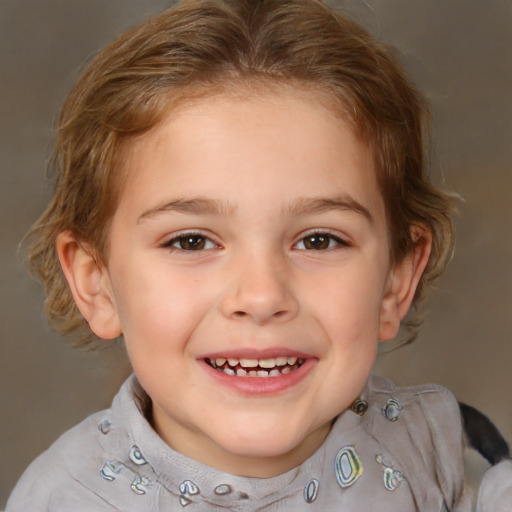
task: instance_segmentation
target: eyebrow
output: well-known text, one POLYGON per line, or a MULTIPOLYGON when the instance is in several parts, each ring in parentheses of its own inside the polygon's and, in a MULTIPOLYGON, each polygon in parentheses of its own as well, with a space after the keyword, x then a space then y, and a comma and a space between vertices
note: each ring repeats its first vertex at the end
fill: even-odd
MULTIPOLYGON (((144 211, 137 219, 137 223, 153 218, 161 214, 170 213, 177 213, 201 215, 228 216, 234 212, 235 207, 227 202, 204 197, 195 197, 193 198, 178 198, 166 201, 154 207, 144 211)), ((328 197, 298 198, 287 205, 284 209, 284 214, 294 216, 318 213, 335 210, 347 211, 351 211, 361 215, 373 224, 374 220, 369 210, 360 203, 348 195, 346 196, 328 197)))
POLYGON ((292 215, 301 215, 315 213, 319 213, 334 210, 351 211, 361 215, 367 219, 373 225, 374 219, 369 210, 356 200, 350 196, 344 195, 345 196, 328 197, 300 198, 290 203, 285 210, 285 213, 292 215))
POLYGON ((192 198, 178 198, 167 201, 145 211, 137 218, 137 223, 149 219, 153 218, 161 214, 168 213, 179 213, 201 215, 229 216, 234 211, 234 207, 226 202, 218 200, 202 197, 196 197, 192 198))

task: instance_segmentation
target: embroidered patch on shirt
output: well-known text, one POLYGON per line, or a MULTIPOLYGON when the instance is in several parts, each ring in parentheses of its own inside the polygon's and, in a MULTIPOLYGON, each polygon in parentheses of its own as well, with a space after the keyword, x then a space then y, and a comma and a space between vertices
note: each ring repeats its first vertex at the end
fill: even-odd
POLYGON ((383 482, 386 489, 390 491, 394 491, 398 488, 400 484, 405 478, 401 472, 392 468, 392 467, 384 462, 384 457, 380 454, 376 456, 376 462, 384 467, 383 482))
POLYGON ((354 447, 352 446, 344 446, 337 454, 335 460, 335 475, 338 483, 343 489, 351 486, 360 478, 363 473, 363 467, 354 447))
POLYGON ((138 446, 134 445, 133 445, 129 452, 129 458, 134 464, 139 465, 143 465, 147 463, 146 459, 143 456, 138 446))
POLYGON ((402 409, 402 405, 394 398, 390 398, 381 410, 382 414, 390 421, 393 422, 397 421, 398 418, 402 409))
POLYGON ((311 479, 306 485, 304 488, 303 497, 304 495, 304 500, 308 503, 313 503, 316 499, 318 495, 319 488, 319 484, 318 480, 314 479, 311 479))
POLYGON ((104 465, 102 469, 100 470, 100 474, 104 479, 108 481, 112 481, 115 480, 120 471, 119 467, 115 462, 111 461, 107 461, 104 465))
POLYGON ((190 480, 186 480, 181 483, 179 487, 180 495, 180 504, 184 507, 188 506, 192 501, 191 496, 199 495, 200 491, 198 487, 195 483, 190 480))
POLYGON ((226 484, 221 484, 216 487, 215 487, 214 491, 216 495, 222 496, 230 494, 232 491, 232 489, 230 485, 226 484))
POLYGON ((148 479, 144 477, 136 476, 133 480, 130 487, 133 492, 139 495, 143 495, 146 494, 149 485, 149 481, 148 479))

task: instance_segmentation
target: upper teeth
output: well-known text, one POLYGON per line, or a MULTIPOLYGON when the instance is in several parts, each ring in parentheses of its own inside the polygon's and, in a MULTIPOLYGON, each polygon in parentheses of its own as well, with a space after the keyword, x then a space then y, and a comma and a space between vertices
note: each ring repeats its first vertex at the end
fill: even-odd
POLYGON ((275 358, 254 359, 216 358, 214 363, 218 366, 224 365, 227 361, 230 366, 235 367, 239 365, 245 368, 255 368, 257 367, 269 369, 273 368, 277 366, 280 367, 288 365, 294 365, 297 361, 297 357, 290 357, 283 356, 275 358))

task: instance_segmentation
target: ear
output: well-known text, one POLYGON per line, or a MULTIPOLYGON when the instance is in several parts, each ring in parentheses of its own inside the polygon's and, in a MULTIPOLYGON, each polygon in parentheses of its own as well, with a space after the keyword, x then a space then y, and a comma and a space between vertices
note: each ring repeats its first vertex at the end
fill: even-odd
POLYGON ((390 274, 385 294, 381 306, 379 330, 379 341, 387 341, 393 339, 397 334, 402 320, 410 309, 418 284, 429 260, 432 244, 432 233, 426 226, 413 226, 410 231, 414 246, 406 257, 395 265, 390 274))
POLYGON ((85 244, 79 243, 70 231, 66 231, 59 234, 57 238, 57 250, 61 266, 68 283, 77 306, 92 330, 99 337, 105 339, 112 339, 120 335, 122 331, 114 300, 108 272, 105 266, 97 262, 91 251, 85 244))

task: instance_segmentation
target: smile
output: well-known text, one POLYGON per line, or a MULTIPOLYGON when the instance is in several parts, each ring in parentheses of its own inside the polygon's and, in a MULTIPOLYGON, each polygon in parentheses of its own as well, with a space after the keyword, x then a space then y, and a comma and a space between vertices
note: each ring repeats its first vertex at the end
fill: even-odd
POLYGON ((305 360, 294 356, 290 357, 283 356, 275 358, 255 359, 217 358, 206 358, 205 361, 209 366, 220 372, 230 376, 245 377, 264 377, 277 377, 289 374, 299 368, 304 364, 305 360))

